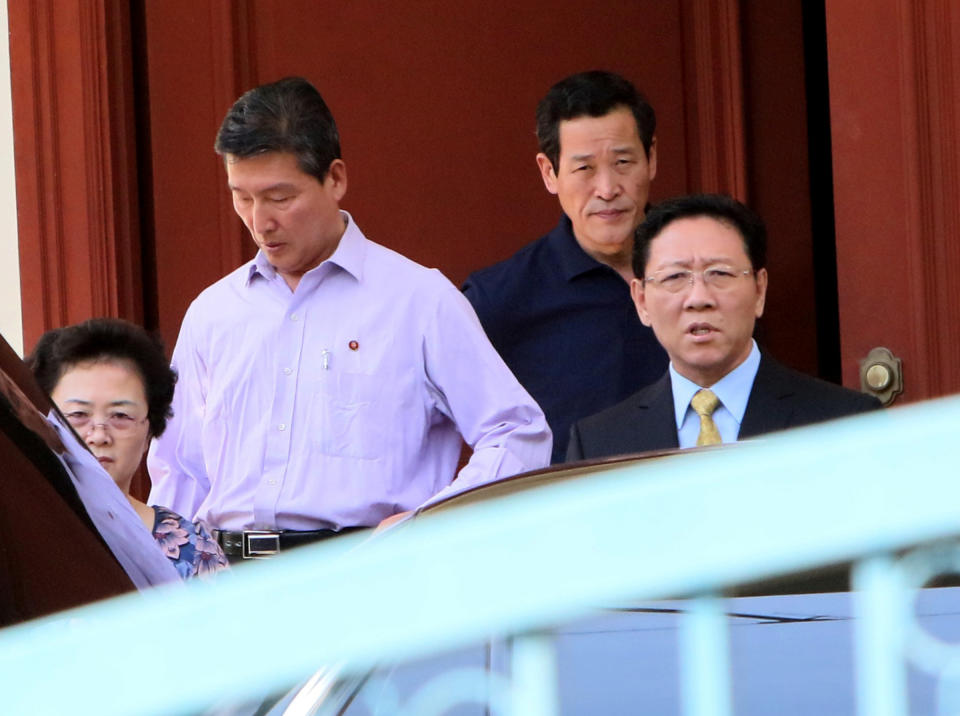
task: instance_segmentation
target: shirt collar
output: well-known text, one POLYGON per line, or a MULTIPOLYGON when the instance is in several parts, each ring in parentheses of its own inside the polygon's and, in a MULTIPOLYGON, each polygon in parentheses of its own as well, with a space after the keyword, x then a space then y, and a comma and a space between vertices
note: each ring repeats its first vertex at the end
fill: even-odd
MULTIPOLYGON (((347 225, 333 254, 318 266, 305 273, 305 277, 315 273, 325 273, 331 270, 328 264, 339 268, 350 274, 358 281, 362 280, 365 250, 364 246, 365 238, 350 214, 340 209, 340 213, 347 225)), ((247 271, 242 274, 244 286, 249 286, 257 275, 268 281, 273 281, 279 278, 275 269, 271 264, 260 250, 249 263, 247 271)))
POLYGON ((315 271, 323 267, 327 263, 333 264, 351 275, 358 281, 362 281, 366 238, 348 212, 341 210, 340 212, 345 221, 346 227, 345 231, 333 254, 320 266, 311 271, 315 271))
POLYGON ((739 425, 742 421, 752 387, 760 362, 760 353, 755 341, 751 340, 752 346, 749 355, 742 363, 712 386, 700 386, 681 375, 675 370, 672 360, 669 366, 674 404, 676 424, 678 431, 683 423, 693 395, 703 387, 708 387, 719 399, 722 404, 733 416, 739 425))
POLYGON ((584 251, 577 241, 573 233, 571 220, 564 213, 557 226, 550 234, 549 243, 558 262, 561 274, 566 281, 570 281, 581 275, 605 266, 584 251))

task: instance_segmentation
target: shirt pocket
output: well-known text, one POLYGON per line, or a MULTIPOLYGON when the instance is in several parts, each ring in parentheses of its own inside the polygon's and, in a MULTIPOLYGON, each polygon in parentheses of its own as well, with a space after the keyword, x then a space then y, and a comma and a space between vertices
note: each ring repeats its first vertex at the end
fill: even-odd
POLYGON ((311 403, 311 418, 309 428, 313 447, 323 454, 358 459, 376 459, 382 452, 382 444, 387 438, 385 431, 385 417, 380 409, 379 392, 384 389, 383 380, 377 376, 368 374, 343 372, 331 373, 318 381, 311 403))

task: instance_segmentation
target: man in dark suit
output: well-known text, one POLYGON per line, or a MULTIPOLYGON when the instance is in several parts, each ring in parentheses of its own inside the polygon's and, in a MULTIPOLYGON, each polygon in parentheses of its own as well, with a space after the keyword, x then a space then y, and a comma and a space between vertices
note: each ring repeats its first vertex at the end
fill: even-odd
POLYGON ((758 349, 752 337, 756 319, 762 315, 768 278, 765 267, 766 231, 762 220, 745 206, 727 196, 698 194, 666 201, 653 208, 635 232, 631 294, 642 322, 651 328, 671 360, 667 371, 658 381, 611 408, 575 423, 571 430, 567 461, 662 449, 728 442, 879 408, 875 398, 806 376, 783 366, 758 349))

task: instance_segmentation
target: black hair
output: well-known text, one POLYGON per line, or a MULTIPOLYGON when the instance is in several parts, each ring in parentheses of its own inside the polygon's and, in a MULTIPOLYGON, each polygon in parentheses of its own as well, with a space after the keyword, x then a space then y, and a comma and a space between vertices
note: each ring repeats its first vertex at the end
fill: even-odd
POLYGON ((652 241, 671 223, 679 219, 704 216, 713 218, 736 229, 743 239, 745 251, 755 272, 766 266, 767 231, 764 222, 756 213, 740 202, 728 196, 719 194, 694 194, 665 200, 655 205, 647 212, 644 220, 636 230, 633 251, 633 271, 637 278, 644 278, 652 241))
POLYGON ((630 109, 636 121, 638 133, 648 158, 656 127, 656 120, 654 110, 643 96, 628 80, 614 73, 600 70, 592 70, 570 76, 553 85, 538 105, 536 112, 536 132, 541 152, 547 156, 556 172, 559 168, 560 145, 559 136, 560 122, 584 116, 601 117, 621 107, 630 109))
POLYGON ((241 96, 227 112, 216 137, 215 150, 220 156, 229 155, 242 159, 269 152, 288 152, 296 156, 301 171, 323 181, 332 162, 341 157, 339 134, 332 114, 319 92, 306 79, 299 77, 290 77, 249 90, 241 96))
POLYGON ((80 363, 128 360, 135 366, 143 382, 148 405, 148 420, 151 436, 158 437, 164 432, 168 418, 172 416, 171 406, 177 376, 166 358, 161 340, 135 324, 121 319, 105 318, 94 318, 72 326, 51 330, 41 336, 27 362, 41 388, 50 395, 66 372, 80 363))

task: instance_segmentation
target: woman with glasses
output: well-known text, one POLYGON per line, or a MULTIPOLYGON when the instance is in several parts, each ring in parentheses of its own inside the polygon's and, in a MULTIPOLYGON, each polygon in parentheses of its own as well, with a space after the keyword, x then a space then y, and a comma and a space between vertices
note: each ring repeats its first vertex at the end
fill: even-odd
POLYGON ((47 332, 40 338, 28 362, 39 384, 51 397, 64 416, 128 499, 167 557, 171 559, 182 577, 204 576, 227 566, 223 551, 201 521, 194 523, 162 506, 149 506, 129 494, 132 480, 152 437, 161 435, 170 416, 176 376, 165 356, 162 345, 142 328, 120 319, 92 319, 76 325, 47 332))

